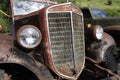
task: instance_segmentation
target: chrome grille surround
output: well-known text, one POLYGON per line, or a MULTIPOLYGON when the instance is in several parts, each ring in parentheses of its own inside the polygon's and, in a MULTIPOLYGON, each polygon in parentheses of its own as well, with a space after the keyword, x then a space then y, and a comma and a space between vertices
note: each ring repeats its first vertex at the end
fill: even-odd
POLYGON ((58 76, 59 75, 66 78, 71 78, 71 79, 77 75, 79 75, 81 72, 84 66, 85 60, 85 56, 84 35, 84 29, 82 16, 83 15, 79 14, 69 11, 65 12, 48 12, 47 15, 48 20, 47 23, 48 27, 48 31, 50 47, 50 51, 54 68, 55 68, 56 72, 58 72, 58 76))

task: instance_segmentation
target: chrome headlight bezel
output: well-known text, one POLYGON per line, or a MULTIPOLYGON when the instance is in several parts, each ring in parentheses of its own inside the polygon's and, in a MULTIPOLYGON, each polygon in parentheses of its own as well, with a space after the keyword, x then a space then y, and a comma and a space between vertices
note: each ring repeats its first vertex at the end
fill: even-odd
POLYGON ((42 36, 40 30, 36 27, 32 25, 26 25, 22 26, 17 32, 17 36, 16 34, 17 41, 21 46, 25 48, 30 49, 37 47, 40 43, 42 39, 42 36))
POLYGON ((100 40, 103 38, 103 34, 104 32, 103 28, 99 25, 95 25, 97 26, 94 26, 93 34, 95 39, 100 40))

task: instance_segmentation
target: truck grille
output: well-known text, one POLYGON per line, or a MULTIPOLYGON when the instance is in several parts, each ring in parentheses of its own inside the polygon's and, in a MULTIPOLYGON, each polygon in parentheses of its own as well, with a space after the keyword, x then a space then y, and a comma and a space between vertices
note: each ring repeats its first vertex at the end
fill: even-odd
POLYGON ((49 35, 50 47, 52 58, 53 64, 57 71, 59 72, 63 71, 65 75, 66 74, 70 74, 68 75, 71 76, 80 71, 81 70, 78 70, 82 68, 79 68, 83 66, 84 58, 84 30, 83 26, 82 19, 81 15, 75 14, 77 13, 66 12, 62 12, 60 13, 48 13, 48 21, 49 35))

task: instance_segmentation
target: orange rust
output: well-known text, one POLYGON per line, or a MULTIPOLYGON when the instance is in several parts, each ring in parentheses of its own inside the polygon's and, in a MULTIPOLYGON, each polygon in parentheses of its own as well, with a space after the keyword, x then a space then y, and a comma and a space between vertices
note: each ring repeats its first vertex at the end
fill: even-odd
POLYGON ((81 13, 80 10, 75 7, 74 7, 70 4, 68 5, 56 6, 51 8, 48 10, 49 12, 58 11, 71 11, 75 12, 79 14, 81 13))

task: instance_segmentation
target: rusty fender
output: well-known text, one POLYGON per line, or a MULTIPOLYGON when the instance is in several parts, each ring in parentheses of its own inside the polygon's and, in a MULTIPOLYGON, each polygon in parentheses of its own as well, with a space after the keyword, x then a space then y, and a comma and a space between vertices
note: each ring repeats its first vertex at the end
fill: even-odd
POLYGON ((49 75, 46 73, 44 72, 47 68, 43 65, 39 63, 39 68, 38 65, 36 63, 31 57, 24 53, 20 51, 17 51, 14 47, 14 43, 13 45, 14 40, 10 35, 2 34, 0 34, 0 65, 7 63, 19 64, 20 65, 26 68, 31 71, 37 76, 39 80, 50 80, 54 80, 50 78, 52 77, 50 75, 49 79, 47 78, 49 77, 46 78, 45 74, 49 75))
POLYGON ((112 36, 107 33, 104 32, 103 37, 104 38, 100 41, 99 41, 92 43, 92 47, 91 45, 93 51, 96 56, 96 60, 99 62, 104 61, 105 53, 107 49, 111 46, 115 45, 115 41, 112 36))

